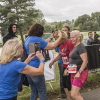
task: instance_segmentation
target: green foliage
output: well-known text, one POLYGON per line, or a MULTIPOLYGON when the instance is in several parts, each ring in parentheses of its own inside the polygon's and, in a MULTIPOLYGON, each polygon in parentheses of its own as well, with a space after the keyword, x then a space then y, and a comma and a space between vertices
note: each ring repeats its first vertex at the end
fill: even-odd
POLYGON ((100 29, 100 12, 94 12, 96 13, 92 13, 91 16, 90 16, 86 14, 83 15, 78 17, 75 21, 74 23, 74 27, 79 27, 77 28, 81 31, 85 30, 88 31, 99 31, 100 29))
POLYGON ((61 21, 59 23, 58 21, 57 28, 58 30, 62 30, 63 24, 61 21))
MULTIPOLYGON (((0 5, 0 21, 1 19, 0 24, 2 34, 3 33, 7 33, 7 31, 9 23, 11 23, 12 22, 17 24, 17 29, 20 33, 20 34, 22 37, 24 32, 25 34, 27 30, 28 31, 29 28, 34 22, 35 24, 38 19, 39 21, 42 20, 43 15, 41 11, 34 8, 35 4, 35 0, 3 0, 1 1, 2 5, 0 5)), ((23 38, 22 39, 23 41, 23 38)))

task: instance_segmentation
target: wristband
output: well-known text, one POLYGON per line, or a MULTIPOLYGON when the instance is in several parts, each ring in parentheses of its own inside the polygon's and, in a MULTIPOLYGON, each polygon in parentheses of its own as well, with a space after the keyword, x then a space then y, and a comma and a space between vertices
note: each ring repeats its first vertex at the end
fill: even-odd
POLYGON ((46 62, 44 60, 40 60, 40 63, 44 62, 42 63, 46 62))

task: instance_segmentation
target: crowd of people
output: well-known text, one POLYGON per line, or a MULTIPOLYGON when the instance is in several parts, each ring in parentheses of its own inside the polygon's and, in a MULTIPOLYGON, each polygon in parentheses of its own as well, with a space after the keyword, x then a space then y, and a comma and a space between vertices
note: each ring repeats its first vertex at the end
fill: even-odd
MULTIPOLYGON (((25 41, 24 44, 25 49, 28 56, 26 60, 22 62, 17 58, 21 58, 23 53, 23 47, 19 40, 15 34, 17 25, 13 23, 11 23, 8 29, 9 33, 3 37, 3 46, 0 58, 0 100, 17 100, 18 88, 21 78, 21 74, 25 74, 26 75, 31 88, 31 91, 30 100, 37 100, 37 96, 39 92, 39 96, 40 100, 47 100, 47 96, 45 80, 44 75, 44 64, 45 60, 43 54, 44 56, 44 50, 54 50, 58 52, 59 53, 57 57, 51 61, 51 63, 47 67, 51 68, 53 64, 57 61, 58 61, 58 65, 60 72, 60 80, 61 92, 63 97, 67 97, 68 100, 84 100, 80 94, 80 90, 83 85, 87 79, 88 75, 88 71, 87 64, 88 63, 87 56, 87 52, 82 42, 83 38, 83 36, 78 30, 74 30, 74 28, 71 33, 69 28, 68 26, 64 26, 61 30, 63 31, 59 30, 53 33, 48 39, 44 40, 41 38, 43 35, 44 31, 44 27, 41 25, 37 23, 32 25, 28 31, 28 36, 25 41), (36 53, 29 54, 29 43, 34 43, 39 41, 40 45, 40 51, 34 52, 36 53), (71 66, 76 66, 75 72, 69 73, 69 65, 71 66), (53 38, 55 39, 55 43, 50 43, 50 42, 53 38)), ((73 67, 72 68, 73 71, 73 67)))
POLYGON ((96 34, 96 30, 94 33, 94 37, 93 38, 93 33, 91 31, 89 32, 88 33, 87 45, 98 44, 100 44, 100 40, 98 38, 99 36, 100 35, 96 34))

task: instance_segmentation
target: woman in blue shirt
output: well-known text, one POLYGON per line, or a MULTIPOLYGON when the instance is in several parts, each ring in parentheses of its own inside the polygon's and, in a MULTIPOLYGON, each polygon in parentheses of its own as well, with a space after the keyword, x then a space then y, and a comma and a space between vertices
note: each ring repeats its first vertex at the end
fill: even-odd
POLYGON ((19 40, 17 39, 19 38, 13 38, 15 39, 11 39, 6 42, 2 49, 0 60, 0 100, 17 100, 17 96, 18 90, 17 88, 21 78, 21 73, 24 74, 37 76, 35 75, 42 75, 44 71, 44 61, 43 63, 44 59, 42 53, 41 53, 38 51, 37 51, 35 56, 35 53, 30 54, 26 60, 24 61, 26 62, 21 62, 18 60, 17 59, 22 56, 23 50, 22 46, 19 40), (32 67, 27 64, 36 56, 37 56, 37 59, 38 57, 40 63, 38 68, 34 68, 32 65, 32 67))
MULTIPOLYGON (((45 41, 41 38, 43 35, 44 31, 44 27, 42 25, 38 24, 33 24, 30 28, 28 32, 28 38, 27 36, 24 46, 25 44, 25 49, 26 49, 28 56, 29 54, 29 43, 41 42, 40 43, 40 48, 43 52, 45 48, 47 50, 52 50, 56 48, 59 44, 59 43, 62 38, 62 34, 63 33, 59 32, 59 38, 52 44, 48 42, 53 38, 49 38, 45 40, 47 41, 45 41)), ((44 75, 35 76, 27 75, 28 80, 31 87, 31 93, 30 100, 37 100, 37 96, 39 92, 39 96, 40 100, 47 100, 46 89, 44 75)), ((37 68, 38 68, 40 63, 38 58, 36 57, 35 57, 31 60, 33 61, 30 61, 29 65, 34 66, 37 68)))

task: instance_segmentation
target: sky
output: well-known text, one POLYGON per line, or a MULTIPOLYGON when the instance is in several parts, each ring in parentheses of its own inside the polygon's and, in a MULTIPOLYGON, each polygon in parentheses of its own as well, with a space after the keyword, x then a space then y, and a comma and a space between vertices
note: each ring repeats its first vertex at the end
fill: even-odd
POLYGON ((44 20, 45 18, 47 22, 62 21, 68 20, 72 21, 73 18, 74 20, 80 16, 84 14, 92 15, 90 14, 93 12, 100 12, 100 0, 35 0, 35 7, 36 9, 40 9, 42 12, 44 16, 44 20))

